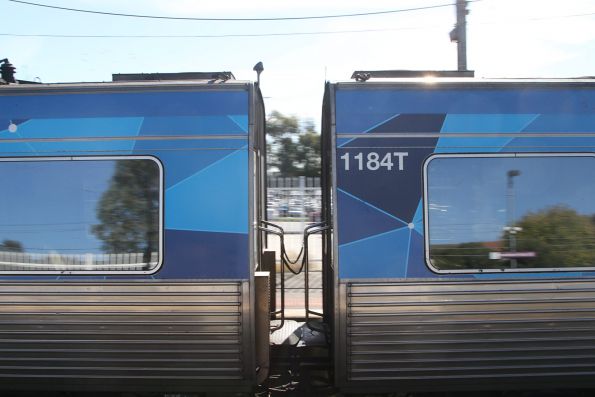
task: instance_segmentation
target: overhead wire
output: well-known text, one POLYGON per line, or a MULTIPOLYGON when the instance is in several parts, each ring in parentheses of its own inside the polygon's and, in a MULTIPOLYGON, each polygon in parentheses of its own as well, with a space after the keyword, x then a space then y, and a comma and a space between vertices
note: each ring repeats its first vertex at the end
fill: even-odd
MULTIPOLYGON (((327 35, 340 34, 377 33, 408 30, 435 29, 446 27, 452 25, 445 22, 444 26, 436 24, 432 25, 425 25, 391 28, 383 28, 340 30, 314 31, 280 32, 216 34, 178 35, 130 35, 108 34, 58 34, 0 33, 0 36, 11 37, 66 38, 78 38, 87 39, 100 38, 111 39, 115 38, 120 39, 124 38, 133 39, 156 39, 213 38, 271 37, 327 35)), ((594 16, 595 12, 582 13, 557 16, 537 17, 533 17, 522 19, 475 22, 468 22, 467 26, 490 25, 503 25, 512 23, 535 22, 556 19, 561 19, 590 16, 594 16)))
MULTIPOLYGON (((276 21, 299 20, 325 19, 344 18, 367 16, 391 14, 424 10, 447 7, 451 7, 457 4, 452 2, 432 5, 390 10, 340 14, 299 16, 264 17, 256 18, 229 18, 185 17, 155 15, 133 14, 105 11, 101 11, 66 7, 20 0, 7 0, 14 3, 65 11, 112 16, 150 19, 173 20, 202 21, 221 21, 232 22, 236 21, 249 22, 276 21)), ((467 3, 477 2, 483 0, 467 0, 467 3)))
POLYGON ((268 33, 228 34, 187 35, 88 35, 54 34, 28 34, 0 33, 0 36, 23 37, 67 38, 148 38, 152 39, 159 38, 228 38, 251 37, 264 37, 287 36, 297 36, 318 35, 335 34, 358 33, 383 32, 405 30, 412 30, 434 28, 441 27, 437 25, 427 26, 406 27, 396 28, 366 29, 354 30, 318 31, 268 33))

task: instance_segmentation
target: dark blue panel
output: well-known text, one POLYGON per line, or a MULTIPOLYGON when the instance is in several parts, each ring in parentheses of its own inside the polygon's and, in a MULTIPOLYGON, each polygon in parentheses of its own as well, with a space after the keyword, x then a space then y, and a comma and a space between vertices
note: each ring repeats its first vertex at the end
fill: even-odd
POLYGON ((81 117, 140 117, 149 116, 158 117, 191 116, 244 115, 248 114, 248 90, 226 91, 197 90, 186 92, 153 92, 123 93, 38 95, 0 96, 0 119, 60 118, 81 117))
MULTIPOLYGON (((382 139, 361 137, 353 140, 337 150, 338 187, 343 190, 399 218, 407 223, 412 222, 419 201, 421 189, 421 167, 426 157, 433 153, 437 142, 437 138, 425 138, 403 139, 392 138, 382 139), (408 152, 408 156, 404 158, 404 168, 401 172, 396 166, 391 171, 383 167, 375 171, 371 171, 364 167, 362 171, 356 170, 351 167, 349 172, 344 169, 344 164, 340 157, 345 154, 348 149, 352 157, 360 153, 366 158, 371 151, 380 154, 380 158, 391 152, 408 152), (417 149, 407 149, 415 146, 417 149)), ((374 128, 369 132, 440 132, 446 115, 442 114, 401 114, 400 116, 392 118, 374 128)))
POLYGON ((446 116, 445 114, 401 114, 370 130, 369 132, 376 133, 412 132, 425 133, 440 132, 446 116))
POLYGON ((433 153, 437 138, 427 139, 400 139, 390 138, 384 139, 358 138, 342 148, 337 148, 337 183, 339 188, 380 209, 402 220, 406 223, 412 222, 421 196, 421 171, 424 160, 433 153), (348 151, 352 157, 362 152, 365 159, 369 152, 379 153, 381 157, 390 152, 407 152, 408 156, 404 158, 402 172, 395 166, 391 171, 384 168, 374 171, 365 169, 361 171, 352 169, 348 172, 344 168, 343 161, 339 158, 348 151), (352 146, 359 146, 362 141, 361 148, 352 148, 352 146), (399 147, 410 147, 405 149, 399 149, 399 147), (382 149, 388 146, 392 149, 382 149), (410 148, 417 146, 422 148, 410 148), (375 146, 370 148, 371 143, 375 146))
POLYGON ((167 229, 165 233, 165 260, 161 270, 153 277, 168 279, 185 279, 189 278, 208 279, 249 279, 249 243, 247 234, 202 232, 193 231, 171 230, 167 229))
POLYGON ((344 244, 370 236, 375 235, 405 226, 406 223, 372 207, 364 202, 339 190, 337 193, 338 206, 339 210, 342 215, 339 229, 340 243, 344 244))

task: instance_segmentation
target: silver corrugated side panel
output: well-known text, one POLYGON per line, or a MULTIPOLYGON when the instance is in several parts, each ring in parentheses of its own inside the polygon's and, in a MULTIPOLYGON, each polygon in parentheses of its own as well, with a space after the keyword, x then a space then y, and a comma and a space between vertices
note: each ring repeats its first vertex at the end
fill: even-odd
POLYGON ((26 389, 172 391, 239 389, 250 384, 250 376, 243 362, 247 349, 242 340, 245 311, 243 305, 249 304, 246 282, 120 282, 103 281, 99 282, 0 282, 0 389, 26 389))
POLYGON ((467 281, 372 283, 356 282, 341 284, 342 350, 337 364, 343 384, 373 390, 434 390, 536 388, 551 387, 577 387, 595 384, 595 282, 572 280, 544 281, 467 281))
POLYGON ((257 369, 256 383, 260 384, 266 380, 269 374, 270 366, 270 318, 271 314, 270 303, 270 272, 255 272, 254 278, 255 300, 255 362, 257 369))

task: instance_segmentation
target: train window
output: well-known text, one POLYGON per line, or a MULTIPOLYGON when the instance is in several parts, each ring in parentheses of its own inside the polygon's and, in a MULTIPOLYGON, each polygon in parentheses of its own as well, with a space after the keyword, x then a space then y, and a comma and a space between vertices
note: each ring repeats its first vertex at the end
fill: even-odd
POLYGON ((432 270, 444 273, 525 271, 561 271, 595 269, 595 182, 595 156, 588 154, 528 154, 458 155, 441 154, 429 157, 424 166, 425 243, 426 261, 432 270))
POLYGON ((20 273, 101 274, 118 272, 145 273, 156 271, 161 262, 162 252, 162 166, 155 158, 147 156, 132 156, 128 157, 63 157, 0 159, 0 273, 20 273))

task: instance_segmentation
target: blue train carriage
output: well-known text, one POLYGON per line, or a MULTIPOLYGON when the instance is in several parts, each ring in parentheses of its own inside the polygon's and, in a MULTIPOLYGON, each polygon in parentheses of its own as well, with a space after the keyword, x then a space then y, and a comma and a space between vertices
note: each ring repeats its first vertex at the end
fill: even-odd
POLYGON ((250 390, 256 382, 253 278, 257 241, 251 225, 259 218, 260 156, 262 150, 264 109, 257 85, 233 79, 231 75, 208 77, 194 74, 186 81, 125 81, 91 84, 9 84, 0 88, 0 389, 158 391, 250 390))
POLYGON ((347 391, 505 389, 594 386, 595 374, 595 79, 542 80, 402 79, 368 81, 327 84, 323 122, 325 154, 327 165, 326 216, 333 221, 333 237, 327 241, 334 275, 334 340, 336 383, 347 391))

